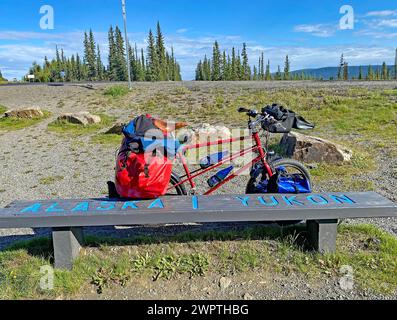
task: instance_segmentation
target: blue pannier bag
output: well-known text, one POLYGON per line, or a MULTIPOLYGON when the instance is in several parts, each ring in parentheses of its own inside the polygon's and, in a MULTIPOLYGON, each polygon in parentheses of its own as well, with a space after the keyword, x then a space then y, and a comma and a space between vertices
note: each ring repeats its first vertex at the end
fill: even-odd
POLYGON ((310 193, 312 192, 310 183, 303 174, 288 174, 280 167, 274 175, 268 180, 263 180, 259 182, 256 186, 256 193, 274 193, 289 194, 310 193))
POLYGON ((311 187, 310 183, 306 177, 302 174, 298 173, 292 174, 288 174, 283 167, 279 167, 281 168, 277 168, 276 172, 269 180, 267 184, 266 189, 267 193, 283 193, 287 194, 290 193, 294 194, 305 193, 311 193, 311 187))

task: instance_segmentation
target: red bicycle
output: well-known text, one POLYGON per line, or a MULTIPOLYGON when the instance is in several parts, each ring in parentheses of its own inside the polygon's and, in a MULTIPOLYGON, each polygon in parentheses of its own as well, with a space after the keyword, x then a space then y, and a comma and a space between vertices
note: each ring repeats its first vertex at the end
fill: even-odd
MULTIPOLYGON (((183 146, 181 150, 177 153, 176 159, 180 161, 185 172, 185 175, 180 175, 175 172, 172 173, 168 195, 187 195, 186 184, 190 185, 190 194, 196 194, 196 186, 195 179, 200 177, 210 171, 218 168, 250 153, 254 155, 250 161, 234 172, 224 172, 225 177, 220 177, 214 176, 208 182, 210 187, 203 195, 209 195, 250 168, 250 174, 246 189, 247 194, 266 192, 266 187, 275 175, 281 175, 295 181, 306 181, 306 188, 311 191, 311 178, 308 169, 301 163, 292 159, 286 159, 279 157, 275 157, 275 153, 267 150, 269 136, 269 127, 277 122, 274 118, 263 110, 260 112, 239 107, 238 112, 242 113, 246 113, 248 117, 248 128, 251 134, 246 136, 183 146), (192 171, 190 170, 185 153, 190 150, 214 146, 229 145, 233 142, 252 140, 251 146, 240 150, 225 157, 220 156, 216 161, 209 162, 192 171), (259 133, 261 129, 267 132, 266 137, 265 148, 262 144, 259 133)), ((210 154, 207 159, 212 156, 210 154)))

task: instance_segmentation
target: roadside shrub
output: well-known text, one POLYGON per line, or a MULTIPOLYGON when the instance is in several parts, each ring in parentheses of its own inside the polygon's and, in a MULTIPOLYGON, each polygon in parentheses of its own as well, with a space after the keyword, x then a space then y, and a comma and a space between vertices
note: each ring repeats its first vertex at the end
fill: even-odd
POLYGON ((121 97, 125 95, 129 92, 129 89, 127 87, 120 85, 116 85, 106 89, 104 93, 105 96, 110 96, 114 98, 121 97))

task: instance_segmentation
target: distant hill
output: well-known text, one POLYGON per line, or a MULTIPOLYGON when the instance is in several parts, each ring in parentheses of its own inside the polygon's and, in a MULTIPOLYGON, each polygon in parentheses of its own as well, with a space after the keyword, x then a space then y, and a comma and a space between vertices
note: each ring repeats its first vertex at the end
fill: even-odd
MULTIPOLYGON (((321 78, 325 80, 337 79, 338 75, 338 67, 325 67, 321 68, 311 69, 306 69, 296 70, 291 72, 292 75, 300 75, 303 73, 308 76, 313 77, 319 79, 321 78)), ((348 71, 349 75, 349 79, 355 78, 356 80, 359 76, 359 70, 360 66, 350 66, 348 71)), ((364 79, 368 73, 368 66, 362 66, 362 71, 364 79)), ((378 69, 381 73, 382 67, 383 66, 379 65, 372 66, 372 67, 375 74, 378 69)), ((394 74, 394 66, 388 66, 389 74, 394 74)))

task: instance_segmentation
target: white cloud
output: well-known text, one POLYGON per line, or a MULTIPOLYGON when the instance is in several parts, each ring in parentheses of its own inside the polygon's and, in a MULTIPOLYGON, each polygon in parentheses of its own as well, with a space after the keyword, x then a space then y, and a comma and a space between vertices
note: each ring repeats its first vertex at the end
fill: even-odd
POLYGON ((379 21, 378 26, 383 27, 391 27, 393 28, 397 27, 397 19, 386 19, 379 21))
POLYGON ((185 33, 189 30, 186 28, 180 28, 182 29, 178 29, 176 32, 179 34, 185 33))
POLYGON ((329 24, 316 24, 312 25, 306 24, 301 24, 303 25, 298 25, 294 27, 294 32, 299 32, 308 33, 318 37, 325 37, 323 38, 334 36, 336 29, 337 31, 337 27, 329 24))
POLYGON ((380 11, 371 11, 366 14, 367 17, 380 17, 393 16, 397 16, 397 10, 384 10, 380 11))
POLYGON ((356 34, 362 36, 371 37, 375 39, 396 39, 397 37, 397 32, 390 32, 380 31, 366 30, 363 30, 356 32, 356 34))

